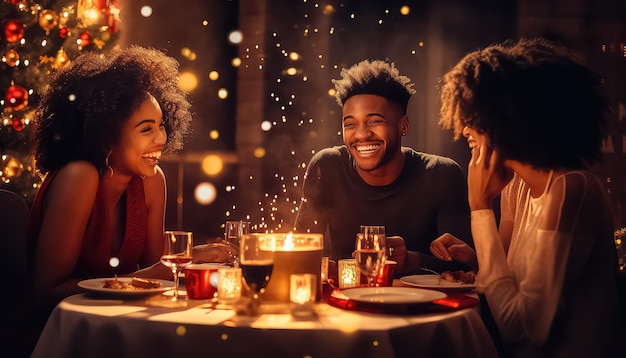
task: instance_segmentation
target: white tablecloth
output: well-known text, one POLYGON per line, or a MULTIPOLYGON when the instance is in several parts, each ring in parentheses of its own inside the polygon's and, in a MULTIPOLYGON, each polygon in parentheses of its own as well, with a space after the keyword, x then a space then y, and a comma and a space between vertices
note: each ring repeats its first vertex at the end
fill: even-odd
POLYGON ((150 307, 146 300, 122 300, 94 298, 83 293, 64 299, 52 313, 33 353, 32 358, 108 357, 127 357, 131 358, 150 357, 320 357, 497 357, 495 347, 475 307, 451 312, 404 316, 367 313, 343 310, 321 302, 315 305, 316 317, 297 319, 283 309, 283 313, 266 313, 280 311, 280 306, 266 308, 259 317, 237 316, 233 310, 214 309, 205 304, 198 304, 183 308, 150 307))

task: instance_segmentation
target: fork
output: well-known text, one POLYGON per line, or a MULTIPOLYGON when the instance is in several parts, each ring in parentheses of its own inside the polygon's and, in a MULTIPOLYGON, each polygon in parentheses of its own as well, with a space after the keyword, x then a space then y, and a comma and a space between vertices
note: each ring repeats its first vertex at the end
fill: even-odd
POLYGON ((427 272, 432 273, 436 275, 440 275, 441 274, 433 270, 429 269, 425 267, 420 267, 420 269, 427 272))

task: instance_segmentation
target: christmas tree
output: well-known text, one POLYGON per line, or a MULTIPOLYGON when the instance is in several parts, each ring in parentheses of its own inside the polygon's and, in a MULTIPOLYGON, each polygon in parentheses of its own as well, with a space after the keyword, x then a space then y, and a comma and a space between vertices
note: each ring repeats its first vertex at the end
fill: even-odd
POLYGON ((0 188, 19 193, 29 204, 42 180, 42 175, 36 171, 32 154, 33 113, 41 94, 46 88, 50 75, 67 65, 79 54, 86 51, 106 52, 113 48, 118 37, 119 11, 117 1, 107 0, 80 0, 76 1, 62 0, 57 1, 5 0, 0 5, 0 55, 2 59, 0 77, 0 106, 2 110, 2 117, 0 123, 0 188))

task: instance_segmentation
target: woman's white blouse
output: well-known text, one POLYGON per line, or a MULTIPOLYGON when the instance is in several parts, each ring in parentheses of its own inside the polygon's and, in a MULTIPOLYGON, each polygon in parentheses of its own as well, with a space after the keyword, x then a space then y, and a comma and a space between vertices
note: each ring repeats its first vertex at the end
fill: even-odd
POLYGON ((549 179, 543 194, 533 199, 527 185, 516 175, 502 193, 502 221, 513 221, 513 232, 507 254, 497 231, 495 214, 492 210, 472 211, 472 232, 480 268, 477 277, 478 291, 484 293, 503 339, 520 355, 549 353, 557 355, 569 352, 579 357, 581 353, 602 351, 611 332, 607 332, 616 310, 614 276, 616 272, 616 258, 613 234, 612 214, 602 186, 595 176, 586 171, 574 171, 549 179), (594 307, 593 319, 589 317, 588 307, 594 307))

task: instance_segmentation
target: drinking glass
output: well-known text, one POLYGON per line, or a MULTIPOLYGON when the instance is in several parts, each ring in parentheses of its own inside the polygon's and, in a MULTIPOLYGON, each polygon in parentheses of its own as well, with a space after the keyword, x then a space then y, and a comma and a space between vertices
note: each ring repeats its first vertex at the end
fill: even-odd
POLYGON ((171 301, 175 303, 182 301, 179 297, 178 293, 179 285, 179 272, 182 272, 184 267, 192 263, 192 255, 193 239, 192 232, 184 231, 166 231, 164 234, 164 249, 163 254, 161 257, 161 263, 171 269, 174 279, 174 292, 171 301))
POLYGON ((273 269, 274 263, 275 238, 271 235, 261 234, 246 234, 241 237, 240 264, 242 272, 243 283, 251 294, 250 310, 252 315, 257 315, 261 299, 261 295, 264 291, 271 277, 273 269))
POLYGON ((355 257, 358 270, 368 279, 368 287, 374 287, 375 285, 374 280, 385 261, 385 250, 386 246, 385 233, 376 233, 366 230, 365 233, 358 233, 357 236, 355 257))
MULTIPOLYGON (((232 246, 237 250, 234 251, 239 251, 241 238, 244 234, 248 234, 250 230, 250 222, 244 221, 226 221, 225 227, 224 240, 227 245, 232 246)), ((231 262, 235 267, 239 265, 239 258, 237 254, 232 254, 231 258, 231 262)))

